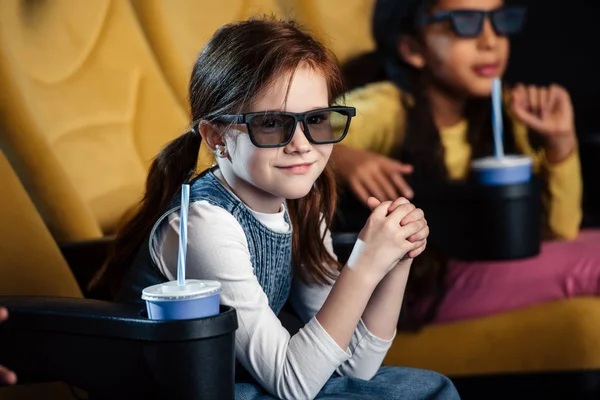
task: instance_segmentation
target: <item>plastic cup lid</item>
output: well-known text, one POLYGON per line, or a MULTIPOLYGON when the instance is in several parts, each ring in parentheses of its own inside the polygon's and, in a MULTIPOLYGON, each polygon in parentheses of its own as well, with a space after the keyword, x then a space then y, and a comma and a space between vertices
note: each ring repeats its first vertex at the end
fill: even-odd
POLYGON ((143 300, 160 301, 170 301, 191 300, 203 298, 218 294, 221 292, 221 283, 217 281, 207 280, 186 280, 184 286, 179 286, 177 281, 172 281, 150 286, 144 289, 141 296, 143 300))
POLYGON ((519 167, 528 166, 532 164, 533 161, 530 157, 521 155, 508 155, 499 158, 493 157, 487 157, 474 160, 471 165, 473 169, 489 169, 496 168, 519 167))

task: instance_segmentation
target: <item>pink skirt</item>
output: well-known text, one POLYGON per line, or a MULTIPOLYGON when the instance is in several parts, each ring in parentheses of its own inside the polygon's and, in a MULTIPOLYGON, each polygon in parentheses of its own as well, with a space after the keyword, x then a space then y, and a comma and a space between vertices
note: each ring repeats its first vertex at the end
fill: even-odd
POLYGON ((490 315, 542 303, 579 296, 592 296, 600 294, 600 230, 582 231, 575 241, 551 241, 542 243, 540 255, 532 258, 511 261, 489 262, 473 262, 451 261, 448 266, 447 281, 448 291, 438 310, 437 316, 431 323, 442 323, 490 315))

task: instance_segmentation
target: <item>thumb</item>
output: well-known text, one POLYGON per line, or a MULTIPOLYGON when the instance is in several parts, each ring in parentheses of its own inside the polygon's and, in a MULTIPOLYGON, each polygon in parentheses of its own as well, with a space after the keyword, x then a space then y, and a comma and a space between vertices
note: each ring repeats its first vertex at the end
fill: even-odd
POLYGON ((369 197, 367 200, 367 205, 372 212, 377 206, 381 204, 381 201, 380 201, 374 197, 369 197))

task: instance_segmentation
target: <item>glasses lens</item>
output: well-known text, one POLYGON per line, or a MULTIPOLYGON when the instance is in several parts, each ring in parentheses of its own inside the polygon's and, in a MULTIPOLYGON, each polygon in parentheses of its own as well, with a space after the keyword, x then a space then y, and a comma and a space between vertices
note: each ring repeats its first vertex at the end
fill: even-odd
POLYGON ((457 36, 464 37, 475 37, 481 34, 485 13, 480 11, 456 11, 451 14, 451 18, 454 30, 457 36))
POLYGON ((496 30, 499 35, 512 35, 520 32, 524 23, 525 17, 525 8, 519 7, 504 7, 492 13, 492 21, 496 30))
POLYGON ((334 143, 340 141, 345 135, 349 119, 348 115, 343 112, 327 110, 318 110, 307 115, 306 120, 308 130, 312 139, 316 143, 334 143))
POLYGON ((279 113, 266 113, 262 115, 255 115, 250 121, 251 132, 255 140, 259 145, 270 146, 276 146, 287 142, 293 131, 295 123, 295 120, 293 116, 286 115, 279 113))

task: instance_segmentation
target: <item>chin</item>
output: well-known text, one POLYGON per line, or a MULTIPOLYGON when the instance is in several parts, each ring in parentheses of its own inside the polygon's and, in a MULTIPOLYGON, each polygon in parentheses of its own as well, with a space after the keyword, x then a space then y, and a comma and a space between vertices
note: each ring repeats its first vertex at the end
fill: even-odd
POLYGON ((310 193, 310 189, 304 191, 296 190, 287 192, 283 197, 289 200, 293 200, 300 199, 306 196, 310 193))
POLYGON ((469 88, 469 93, 471 97, 480 98, 486 98, 490 97, 492 93, 491 88, 491 81, 489 84, 473 86, 474 87, 469 88))
POLYGON ((309 194, 310 190, 313 188, 312 184, 307 186, 302 185, 298 185, 293 187, 279 188, 278 192, 280 196, 286 199, 293 200, 302 198, 309 194))

